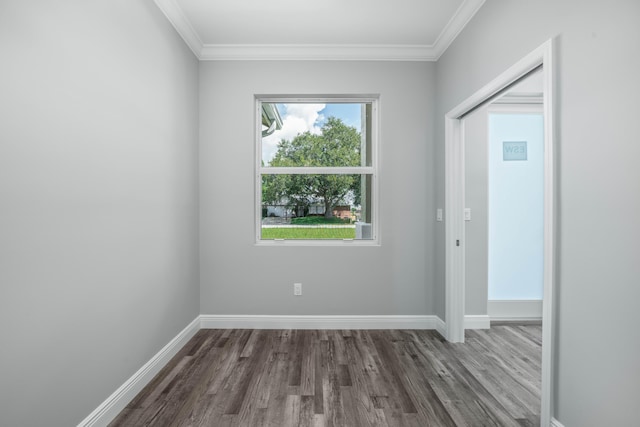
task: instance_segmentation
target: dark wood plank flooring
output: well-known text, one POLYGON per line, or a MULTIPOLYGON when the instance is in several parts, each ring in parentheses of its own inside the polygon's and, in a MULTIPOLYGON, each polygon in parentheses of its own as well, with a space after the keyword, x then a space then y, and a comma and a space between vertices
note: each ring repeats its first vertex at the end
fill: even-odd
POLYGON ((467 331, 465 344, 449 344, 435 331, 401 330, 201 330, 112 422, 111 426, 432 426, 539 426, 540 404, 541 327, 537 325, 500 325, 487 330, 467 331))

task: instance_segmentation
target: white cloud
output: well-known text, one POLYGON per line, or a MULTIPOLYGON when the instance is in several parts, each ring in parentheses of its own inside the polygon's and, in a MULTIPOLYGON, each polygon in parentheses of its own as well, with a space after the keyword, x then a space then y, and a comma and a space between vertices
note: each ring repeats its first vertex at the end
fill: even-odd
POLYGON ((324 117, 320 113, 326 106, 326 104, 285 104, 285 113, 282 118, 283 122, 282 128, 271 135, 262 139, 262 159, 266 165, 272 159, 276 152, 278 143, 283 139, 290 140, 299 134, 309 131, 313 134, 320 134, 321 130, 317 123, 324 121, 324 117))

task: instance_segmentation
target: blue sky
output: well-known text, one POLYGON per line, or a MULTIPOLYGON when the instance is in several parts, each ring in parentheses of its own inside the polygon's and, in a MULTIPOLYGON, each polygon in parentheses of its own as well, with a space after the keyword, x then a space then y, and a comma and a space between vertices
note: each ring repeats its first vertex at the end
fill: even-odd
POLYGON ((336 117, 341 118, 345 124, 352 126, 359 130, 361 127, 361 104, 327 104, 324 110, 323 109, 320 113, 326 118, 333 116, 336 117))

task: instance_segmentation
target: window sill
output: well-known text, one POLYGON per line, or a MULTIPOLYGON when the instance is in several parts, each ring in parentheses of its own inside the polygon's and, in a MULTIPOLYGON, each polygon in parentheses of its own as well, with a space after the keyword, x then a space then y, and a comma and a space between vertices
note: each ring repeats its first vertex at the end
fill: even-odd
POLYGON ((302 246, 313 247, 377 247, 381 246, 380 242, 376 239, 368 240, 357 240, 353 239, 337 240, 323 240, 283 239, 279 240, 259 240, 255 242, 255 246, 268 247, 298 247, 302 246))

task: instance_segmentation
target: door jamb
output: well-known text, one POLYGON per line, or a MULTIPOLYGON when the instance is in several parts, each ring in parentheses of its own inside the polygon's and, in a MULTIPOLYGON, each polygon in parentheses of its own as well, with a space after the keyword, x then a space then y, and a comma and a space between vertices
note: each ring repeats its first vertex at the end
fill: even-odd
POLYGON ((464 209, 465 192, 464 183, 464 127, 462 123, 462 117, 538 67, 542 65, 543 81, 544 153, 544 244, 542 354, 541 427, 550 425, 552 413, 552 390, 553 368, 552 361, 554 338, 554 303, 555 255, 555 173, 554 152, 555 148, 554 85, 554 40, 550 39, 508 69, 445 115, 445 259, 446 339, 451 342, 464 342, 465 254, 464 209))

